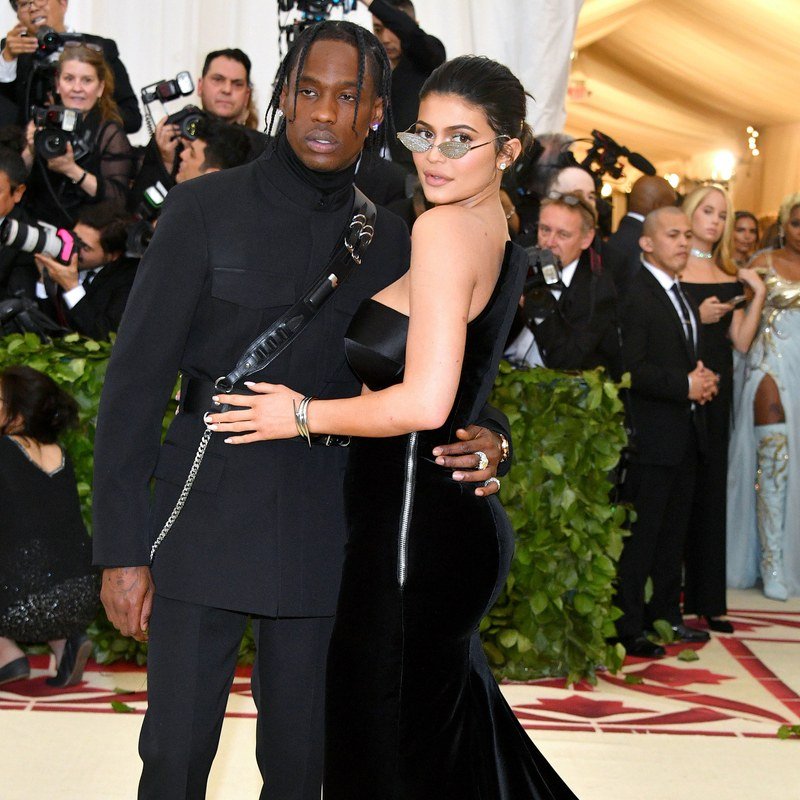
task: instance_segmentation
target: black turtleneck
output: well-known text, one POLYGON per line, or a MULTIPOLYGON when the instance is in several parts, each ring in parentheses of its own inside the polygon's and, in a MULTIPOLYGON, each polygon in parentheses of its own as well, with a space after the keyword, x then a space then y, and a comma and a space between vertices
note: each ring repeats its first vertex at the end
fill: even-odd
POLYGON ((290 172, 302 182, 322 193, 331 194, 353 185, 356 170, 357 160, 351 165, 342 170, 333 172, 325 172, 313 170, 304 164, 291 147, 284 132, 277 137, 276 146, 276 154, 288 167, 290 172))

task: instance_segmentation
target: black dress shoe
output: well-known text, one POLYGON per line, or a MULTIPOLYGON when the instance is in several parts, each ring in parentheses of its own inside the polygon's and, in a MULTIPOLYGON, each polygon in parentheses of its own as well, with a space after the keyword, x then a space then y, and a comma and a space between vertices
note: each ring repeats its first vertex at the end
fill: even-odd
POLYGON ((692 628, 683 624, 671 626, 676 639, 685 642, 697 643, 709 641, 710 637, 709 633, 698 629, 692 628))
POLYGON ((646 658, 654 658, 666 655, 665 649, 661 646, 648 639, 643 635, 636 637, 621 638, 619 641, 625 648, 627 654, 631 656, 646 658))
POLYGON ((58 665, 57 674, 53 677, 45 679, 48 685, 56 687, 66 687, 78 684, 81 680, 87 660, 92 651, 92 644, 87 635, 83 633, 67 638, 62 656, 58 665))
POLYGON ((15 681, 27 679, 30 674, 30 667, 26 656, 22 656, 10 662, 0 669, 0 684, 3 684, 15 681))
POLYGON ((704 618, 710 630, 721 633, 734 633, 734 626, 730 621, 716 617, 705 616, 704 618))

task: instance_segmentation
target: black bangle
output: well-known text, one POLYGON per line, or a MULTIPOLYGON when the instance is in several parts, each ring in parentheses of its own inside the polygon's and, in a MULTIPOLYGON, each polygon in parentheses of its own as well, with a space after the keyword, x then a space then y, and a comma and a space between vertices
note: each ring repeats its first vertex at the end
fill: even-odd
POLYGON ((82 175, 78 180, 74 180, 72 181, 73 183, 76 187, 80 187, 83 182, 89 173, 85 170, 84 170, 82 175))

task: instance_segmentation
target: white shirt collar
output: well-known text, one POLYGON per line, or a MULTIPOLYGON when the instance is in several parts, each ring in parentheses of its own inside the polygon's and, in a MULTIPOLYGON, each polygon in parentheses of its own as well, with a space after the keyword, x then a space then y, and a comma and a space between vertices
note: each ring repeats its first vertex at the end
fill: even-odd
POLYGON ((562 268, 561 275, 561 280, 565 287, 569 287, 576 271, 579 261, 579 257, 568 264, 568 265, 562 268))
POLYGON ((645 216, 635 212, 627 212, 626 216, 630 217, 637 220, 641 222, 644 222, 645 216))
POLYGON ((675 284, 679 285, 679 281, 676 276, 671 275, 665 271, 654 266, 645 260, 644 256, 642 256, 641 261, 643 265, 658 281, 665 291, 670 291, 675 284))

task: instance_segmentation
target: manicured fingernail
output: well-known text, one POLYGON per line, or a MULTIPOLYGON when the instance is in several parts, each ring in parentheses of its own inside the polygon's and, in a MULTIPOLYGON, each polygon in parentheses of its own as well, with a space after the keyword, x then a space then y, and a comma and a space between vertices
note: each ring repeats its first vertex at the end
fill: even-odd
POLYGON ((215 405, 219 405, 220 404, 219 397, 215 395, 216 396, 212 396, 212 401, 215 405))
POLYGON ((464 477, 464 473, 460 472, 454 472, 452 476, 454 480, 458 481, 463 480, 464 477))
POLYGON ((255 382, 251 381, 246 381, 245 380, 244 385, 250 387, 255 385, 255 382))
POLYGON ((208 427, 211 423, 211 412, 207 412, 203 415, 203 420, 204 422, 208 427))
POLYGON ((442 454, 442 448, 438 447, 437 447, 432 450, 433 455, 437 456, 442 454))
POLYGON ((233 443, 233 439, 232 438, 228 438, 224 440, 224 443, 227 444, 233 443))

